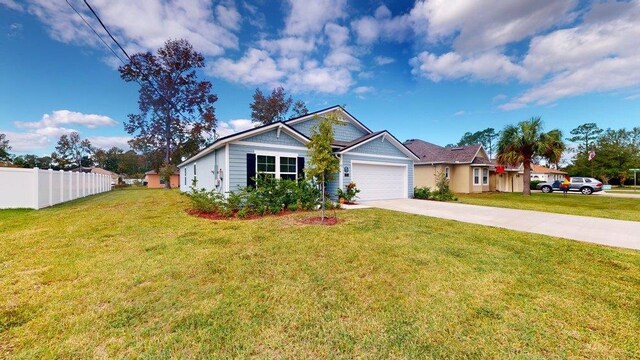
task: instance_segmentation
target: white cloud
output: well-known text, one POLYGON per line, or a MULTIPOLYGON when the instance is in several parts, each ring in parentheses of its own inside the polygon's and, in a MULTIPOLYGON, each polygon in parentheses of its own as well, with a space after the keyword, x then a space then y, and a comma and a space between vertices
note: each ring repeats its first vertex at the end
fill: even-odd
POLYGON ((350 71, 343 68, 319 67, 312 62, 306 64, 300 72, 293 74, 288 78, 288 86, 292 91, 297 92, 315 91, 327 93, 343 94, 350 88, 353 83, 350 71))
POLYGON ((13 152, 22 153, 37 153, 42 154, 42 150, 46 149, 55 143, 61 135, 70 133, 77 130, 64 128, 44 128, 25 132, 17 132, 0 130, 0 133, 5 133, 13 152))
POLYGON ((311 52, 315 47, 315 40, 311 38, 306 39, 301 37, 284 37, 276 40, 261 40, 257 43, 261 49, 266 50, 271 54, 278 53, 283 56, 299 56, 311 52))
POLYGON ((360 95, 372 92, 374 89, 373 87, 367 86, 358 86, 360 87, 356 87, 353 91, 357 94, 360 95))
POLYGON ((583 23, 569 29, 558 30, 532 39, 529 51, 522 63, 531 79, 544 79, 519 96, 500 106, 504 110, 512 110, 532 104, 542 105, 551 103, 561 98, 596 92, 603 92, 633 87, 640 85, 640 74, 637 69, 640 62, 640 49, 637 45, 637 40, 640 36, 640 0, 623 3, 597 3, 585 14, 583 23))
POLYGON ((457 116, 461 116, 466 114, 467 113, 463 110, 461 110, 456 112, 452 115, 457 116))
POLYGON ((304 0, 288 0, 291 6, 291 10, 287 17, 284 30, 285 34, 298 36, 302 35, 315 34, 321 31, 329 21, 344 17, 347 13, 344 9, 346 4, 346 0, 316 0, 312 1, 304 0))
POLYGON ((541 1, 519 0, 502 1, 482 0, 459 0, 453 4, 446 0, 422 0, 417 2, 411 12, 411 18, 414 29, 419 33, 424 34, 428 41, 448 41, 454 38, 453 45, 456 51, 467 53, 491 49, 524 39, 539 32, 560 24, 570 22, 574 16, 571 12, 577 5, 577 0, 547 0, 541 1))
POLYGON ((352 27, 357 36, 358 42, 366 44, 370 44, 380 39, 385 40, 401 41, 406 39, 412 30, 410 14, 406 14, 393 17, 390 10, 386 6, 382 5, 375 10, 375 16, 365 16, 352 22, 352 27))
POLYGON ((485 53, 475 56, 466 58, 455 52, 450 52, 439 56, 425 51, 409 61, 413 67, 413 73, 427 78, 435 82, 445 79, 458 79, 465 78, 473 80, 481 80, 498 82, 507 80, 513 78, 519 79, 525 77, 524 69, 520 66, 514 63, 504 55, 496 53, 485 53))
POLYGON ((218 121, 216 131, 219 137, 223 137, 239 132, 254 128, 255 124, 251 120, 247 119, 234 119, 227 122, 222 121, 218 121))
MULTIPOLYGON (((63 135, 81 131, 70 126, 93 129, 100 127, 114 126, 119 123, 108 116, 93 114, 87 114, 66 110, 58 110, 42 116, 41 120, 37 121, 14 121, 14 125, 19 129, 24 129, 24 132, 6 131, 0 131, 6 134, 14 151, 19 152, 28 152, 33 153, 44 149, 51 148, 58 140, 63 135)), ((121 137, 108 137, 99 136, 93 137, 99 141, 110 139, 119 140, 121 137)), ((88 138, 93 142, 92 137, 88 138)))
POLYGON ((241 15, 237 10, 232 2, 226 5, 220 4, 215 7, 216 18, 221 25, 226 28, 234 31, 239 30, 241 21, 241 15))
POLYGON ((540 105, 546 105, 561 98, 596 92, 602 92, 640 85, 640 73, 637 69, 640 62, 640 55, 632 57, 618 58, 607 58, 579 68, 556 75, 552 79, 534 87, 507 103, 499 107, 504 110, 510 110, 520 108, 532 103, 540 105))
POLYGON ((374 57, 374 61, 377 65, 381 66, 393 63, 395 60, 394 58, 383 56, 376 56, 374 57))
POLYGON ((283 71, 279 70, 276 63, 267 51, 253 48, 248 50, 247 54, 235 63, 233 60, 223 58, 217 60, 212 64, 207 67, 207 73, 223 78, 231 82, 237 82, 252 85, 258 85, 275 83, 282 79, 285 74, 283 71))
POLYGON ((78 125, 93 129, 94 128, 104 126, 113 126, 117 124, 115 120, 107 116, 94 114, 87 114, 66 110, 58 110, 53 112, 50 114, 44 114, 40 121, 23 122, 19 121, 14 122, 15 126, 19 128, 40 129, 58 127, 61 125, 78 125))
POLYGON ((117 147, 126 151, 130 149, 128 142, 132 138, 124 136, 91 136, 87 138, 91 143, 95 147, 103 149, 109 149, 113 147, 117 147))
POLYGON ((349 39, 349 30, 347 27, 343 26, 333 23, 328 23, 325 27, 325 33, 329 41, 330 47, 335 49, 336 48, 340 48, 346 46, 349 39))
POLYGON ((17 2, 13 0, 0 0, 0 5, 3 6, 4 6, 12 10, 19 11, 23 11, 24 9, 22 5, 17 2))
MULTIPOLYGON (((238 45, 238 38, 231 30, 237 29, 240 20, 236 8, 219 5, 214 9, 212 3, 206 0, 177 0, 173 1, 151 0, 139 1, 117 0, 92 2, 92 6, 112 32, 122 43, 127 51, 136 52, 144 50, 154 51, 162 46, 167 39, 178 38, 185 38, 199 51, 209 56, 221 55, 227 48, 236 49, 238 45)), ((103 48, 99 40, 74 12, 69 6, 63 6, 58 2, 47 0, 28 0, 28 11, 39 18, 48 28, 49 32, 54 39, 67 43, 77 43, 103 48)), ((100 29, 99 25, 81 2, 76 2, 75 6, 96 29, 100 29)))

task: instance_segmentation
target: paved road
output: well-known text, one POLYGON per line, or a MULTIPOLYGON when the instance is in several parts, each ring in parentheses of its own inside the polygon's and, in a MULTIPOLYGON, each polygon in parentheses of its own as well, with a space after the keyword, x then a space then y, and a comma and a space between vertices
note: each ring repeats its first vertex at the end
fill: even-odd
MULTIPOLYGON (((633 198, 640 199, 640 192, 634 193, 635 192, 623 193, 618 192, 614 193, 612 192, 600 191, 588 196, 599 196, 610 197, 629 198, 633 198)), ((579 192, 568 192, 569 195, 576 196, 586 196, 579 192)), ((547 195, 563 195, 561 191, 555 191, 550 194, 544 194, 547 195)), ((543 193, 539 190, 532 190, 532 193, 536 192, 539 193, 543 193)))
POLYGON ((546 235, 593 243, 618 247, 640 250, 640 222, 627 221, 570 215, 556 214, 544 212, 501 208, 411 199, 400 199, 396 200, 373 201, 363 202, 363 204, 380 208, 397 211, 490 226, 546 235))

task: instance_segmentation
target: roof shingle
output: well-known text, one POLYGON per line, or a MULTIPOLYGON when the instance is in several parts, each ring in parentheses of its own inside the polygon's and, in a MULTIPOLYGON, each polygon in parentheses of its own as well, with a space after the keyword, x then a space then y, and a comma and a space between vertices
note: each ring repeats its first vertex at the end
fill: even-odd
POLYGON ((489 164, 489 160, 476 159, 476 155, 482 144, 477 144, 459 147, 443 147, 418 139, 410 139, 403 144, 421 159, 415 163, 448 163, 452 164, 459 163, 489 164))

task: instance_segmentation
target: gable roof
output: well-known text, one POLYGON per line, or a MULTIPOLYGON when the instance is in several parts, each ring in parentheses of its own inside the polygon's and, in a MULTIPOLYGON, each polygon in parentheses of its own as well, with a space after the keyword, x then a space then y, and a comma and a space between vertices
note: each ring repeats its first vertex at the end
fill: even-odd
POLYGON ((459 147, 444 147, 437 145, 418 139, 410 139, 403 144, 419 157, 417 164, 433 164, 437 163, 452 164, 465 164, 488 165, 488 160, 477 159, 477 155, 483 147, 481 144, 477 144, 459 147))
POLYGON ((179 164, 178 167, 182 166, 201 158, 217 149, 218 149, 230 142, 255 135, 257 134, 275 129, 279 129, 283 130, 299 140, 303 143, 308 143, 309 138, 284 122, 278 122, 280 121, 260 126, 229 135, 218 139, 212 144, 195 155, 179 164))
POLYGON ((358 120, 345 109, 339 105, 334 106, 330 107, 317 111, 284 121, 284 123, 290 125, 306 121, 311 119, 316 116, 318 116, 329 113, 334 111, 338 111, 342 112, 345 116, 345 120, 352 123, 357 127, 369 134, 373 132, 362 123, 358 120))
POLYGON ((358 127, 365 131, 367 134, 359 138, 348 142, 340 141, 334 141, 332 145, 335 151, 342 153, 346 152, 371 140, 380 136, 384 136, 390 139, 393 145, 412 159, 418 160, 418 156, 411 150, 386 130, 373 132, 345 110, 342 106, 338 105, 331 107, 288 120, 275 122, 250 129, 219 138, 212 144, 199 152, 195 155, 179 164, 179 168, 201 158, 231 142, 256 135, 261 133, 275 129, 283 130, 305 144, 311 140, 306 135, 291 126, 293 124, 311 119, 315 116, 338 110, 342 112, 346 116, 346 120, 351 122, 358 127))
POLYGON ((419 159, 417 155, 402 143, 398 140, 390 133, 386 130, 385 130, 369 134, 359 138, 351 142, 344 147, 338 153, 343 154, 352 150, 368 142, 378 138, 383 137, 389 140, 393 145, 410 158, 414 160, 418 160, 419 159))

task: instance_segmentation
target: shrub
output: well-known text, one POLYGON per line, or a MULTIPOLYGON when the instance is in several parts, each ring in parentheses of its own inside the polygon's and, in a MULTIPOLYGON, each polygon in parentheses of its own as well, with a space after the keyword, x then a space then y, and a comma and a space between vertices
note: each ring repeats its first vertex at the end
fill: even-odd
POLYGON ((431 198, 435 200, 442 201, 446 201, 457 200, 454 194, 450 189, 449 185, 449 181, 446 177, 444 173, 441 173, 436 176, 436 187, 435 191, 431 194, 431 198))
POLYGON ((358 197, 357 195, 360 191, 356 186, 356 182, 350 182, 346 187, 345 191, 339 188, 336 194, 339 199, 341 198, 345 200, 347 203, 351 203, 358 197))
POLYGON ((540 182, 541 183, 545 181, 535 180, 531 180, 530 183, 530 189, 533 190, 537 190, 537 186, 540 182))
POLYGON ((431 196, 431 191, 429 187, 415 187, 414 190, 414 198, 418 199, 422 199, 426 200, 430 198, 431 196))
POLYGON ((321 192, 315 183, 303 180, 297 181, 276 179, 265 177, 256 178, 256 187, 242 187, 235 191, 230 191, 226 198, 220 193, 197 188, 197 183, 194 179, 191 189, 190 197, 194 208, 202 212, 212 213, 213 212, 223 216, 230 217, 236 214, 240 219, 255 214, 263 215, 268 214, 275 214, 287 209, 294 211, 299 209, 314 210, 321 202, 321 192))
POLYGON ((197 181, 198 180, 194 179, 191 186, 191 191, 189 195, 192 202, 193 208, 199 211, 206 213, 221 212, 224 207, 225 200, 222 194, 214 190, 212 191, 208 191, 203 188, 197 189, 197 181))

